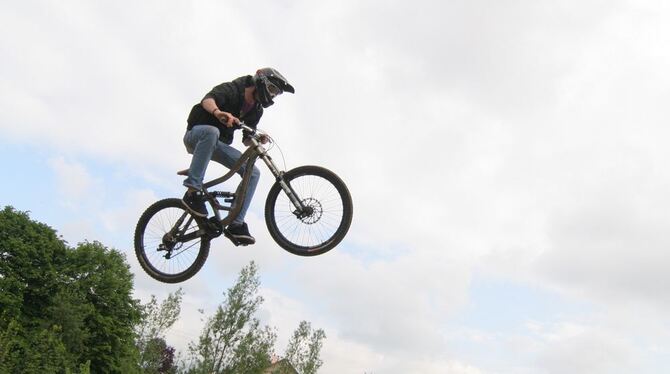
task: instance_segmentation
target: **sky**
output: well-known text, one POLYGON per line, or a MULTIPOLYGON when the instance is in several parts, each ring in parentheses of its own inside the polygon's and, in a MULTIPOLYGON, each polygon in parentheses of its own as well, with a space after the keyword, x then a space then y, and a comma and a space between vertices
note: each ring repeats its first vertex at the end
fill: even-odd
MULTIPOLYGON (((653 0, 471 1, 290 0, 272 1, 28 1, 0 3, 0 163, 5 179, 0 185, 0 206, 10 205, 55 228, 69 244, 97 240, 124 253, 135 276, 135 296, 146 301, 152 293, 161 299, 181 286, 185 292, 180 322, 168 333, 168 342, 183 351, 199 335, 203 313, 211 315, 243 266, 254 260, 258 266, 264 302, 258 316, 264 324, 277 327, 280 352, 302 319, 326 331, 321 373, 521 374, 670 373, 670 237, 669 109, 670 87, 670 4, 653 0), (288 169, 309 163, 333 169, 347 184, 354 200, 354 221, 347 237, 336 249, 315 258, 296 257, 277 246, 266 231, 262 210, 272 179, 265 169, 247 220, 257 245, 236 248, 223 237, 213 242, 208 262, 197 276, 179 285, 163 285, 144 274, 136 261, 131 240, 139 214, 155 200, 183 195, 182 178, 174 174, 190 162, 182 142, 188 112, 213 86, 267 66, 277 67, 296 89, 296 94, 279 97, 258 125, 273 136, 282 150, 271 155, 288 169)), ((211 165, 207 178, 219 176, 226 169, 211 165)))

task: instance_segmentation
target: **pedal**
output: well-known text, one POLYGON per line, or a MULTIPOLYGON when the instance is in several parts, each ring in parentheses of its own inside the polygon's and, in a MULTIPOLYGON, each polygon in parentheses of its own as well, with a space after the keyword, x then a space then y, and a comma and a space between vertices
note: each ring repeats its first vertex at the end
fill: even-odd
POLYGON ((206 231, 208 236, 212 239, 219 237, 223 232, 223 228, 220 223, 216 218, 217 217, 210 217, 206 222, 206 231))
POLYGON ((213 191, 209 193, 211 194, 210 195, 216 198, 223 198, 225 203, 229 203, 231 204, 234 202, 235 198, 235 194, 230 192, 220 191, 213 191))
POLYGON ((249 244, 245 243, 244 243, 235 238, 226 231, 224 229, 224 236, 230 240, 235 246, 245 246, 249 244))

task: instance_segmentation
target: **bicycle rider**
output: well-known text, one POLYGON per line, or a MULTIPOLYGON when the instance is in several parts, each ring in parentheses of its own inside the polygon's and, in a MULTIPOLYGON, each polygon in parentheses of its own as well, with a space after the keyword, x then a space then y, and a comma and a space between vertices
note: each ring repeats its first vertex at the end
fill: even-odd
MULTIPOLYGON (((274 98, 284 92, 295 93, 294 89, 278 71, 272 68, 261 68, 253 76, 248 75, 217 85, 197 104, 193 106, 187 121, 187 131, 183 139, 188 153, 193 155, 187 177, 182 184, 188 188, 182 199, 183 204, 192 214, 206 218, 208 214, 202 189, 206 169, 211 159, 231 169, 241 156, 241 152, 231 146, 234 135, 234 126, 242 120, 250 127, 256 128, 264 109, 272 105, 274 98)), ((241 211, 237 217, 223 232, 229 237, 244 245, 254 244, 255 240, 249 231, 244 219, 260 177, 260 171, 254 167, 241 211)), ((251 145, 249 134, 243 132, 243 144, 247 146, 251 145)), ((244 174, 245 164, 239 172, 240 176, 244 174)), ((262 143, 266 143, 268 139, 261 139, 262 143)))

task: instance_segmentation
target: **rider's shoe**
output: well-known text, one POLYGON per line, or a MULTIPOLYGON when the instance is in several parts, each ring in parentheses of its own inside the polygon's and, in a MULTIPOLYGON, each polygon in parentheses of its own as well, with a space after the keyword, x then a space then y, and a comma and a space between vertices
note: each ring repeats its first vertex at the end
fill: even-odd
POLYGON ((232 224, 225 228, 224 231, 225 236, 232 240, 236 245, 250 245, 255 243, 255 239, 249 232, 248 227, 246 223, 234 225, 232 224))
POLYGON ((202 191, 187 191, 184 195, 182 199, 182 204, 194 215, 201 217, 207 217, 208 213, 206 208, 204 195, 202 191))

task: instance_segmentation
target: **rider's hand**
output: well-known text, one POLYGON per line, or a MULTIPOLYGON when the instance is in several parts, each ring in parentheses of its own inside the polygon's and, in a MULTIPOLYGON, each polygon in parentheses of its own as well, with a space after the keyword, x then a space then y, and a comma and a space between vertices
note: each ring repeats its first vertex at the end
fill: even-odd
POLYGON ((268 143, 269 139, 269 137, 268 136, 263 134, 263 135, 260 136, 260 142, 261 144, 265 144, 268 143))
POLYGON ((231 128, 236 125, 240 123, 240 120, 236 117, 231 114, 231 113, 218 110, 216 110, 214 114, 215 117, 228 128, 231 128))

